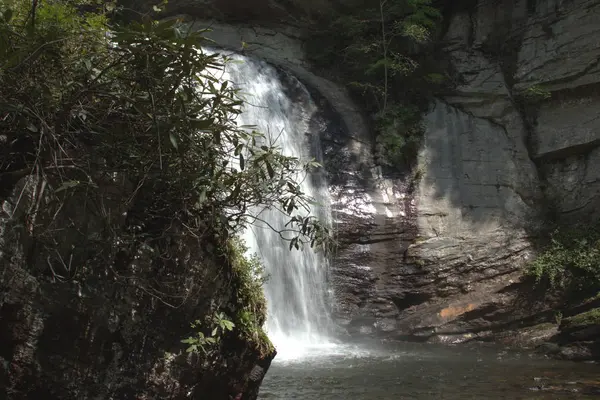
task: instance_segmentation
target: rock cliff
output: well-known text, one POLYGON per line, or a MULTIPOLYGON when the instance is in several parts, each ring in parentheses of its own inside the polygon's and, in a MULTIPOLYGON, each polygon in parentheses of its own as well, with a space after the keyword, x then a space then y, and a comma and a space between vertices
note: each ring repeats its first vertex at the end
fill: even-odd
MULTIPOLYGON (((343 268, 341 320, 357 332, 378 332, 394 337, 455 342, 476 339, 503 339, 502 331, 523 329, 551 319, 552 300, 523 295, 532 289, 521 281, 523 264, 535 255, 532 239, 550 215, 562 223, 598 219, 599 195, 600 107, 598 95, 600 48, 598 41, 600 2, 508 1, 497 2, 478 1, 468 8, 451 11, 442 43, 455 71, 458 87, 451 95, 438 99, 426 117, 427 128, 418 163, 419 186, 412 195, 400 189, 393 195, 380 189, 385 207, 376 212, 377 201, 372 201, 373 214, 368 225, 377 227, 373 233, 362 238, 345 256, 346 263, 343 268), (523 98, 534 89, 543 90, 544 96, 532 106, 523 98), (383 249, 373 241, 393 226, 404 227, 391 232, 383 249), (394 222, 410 215, 416 229, 407 242, 406 230, 410 225, 394 222)), ((381 186, 399 179, 377 179, 381 186)), ((545 331, 545 338, 555 333, 556 328, 545 331)), ((358 221, 353 226, 363 233, 358 221)))
POLYGON ((216 304, 232 316, 237 310, 237 286, 242 284, 233 272, 229 258, 210 251, 220 245, 215 235, 213 242, 188 235, 181 227, 171 226, 172 243, 170 254, 182 262, 178 266, 165 261, 161 267, 151 261, 156 257, 152 248, 139 248, 134 259, 122 262, 112 249, 113 244, 102 240, 107 215, 112 215, 113 227, 125 226, 126 214, 135 212, 134 207, 125 210, 115 206, 135 188, 121 182, 107 181, 93 200, 86 194, 72 196, 61 205, 45 194, 44 189, 58 184, 31 174, 17 182, 10 196, 3 199, 0 220, 0 378, 0 397, 12 399, 74 399, 117 398, 121 399, 194 398, 228 399, 242 390, 247 400, 255 398, 260 382, 275 353, 262 351, 256 344, 233 334, 224 337, 218 352, 208 359, 187 353, 180 340, 194 334, 189 323, 210 317, 216 304))

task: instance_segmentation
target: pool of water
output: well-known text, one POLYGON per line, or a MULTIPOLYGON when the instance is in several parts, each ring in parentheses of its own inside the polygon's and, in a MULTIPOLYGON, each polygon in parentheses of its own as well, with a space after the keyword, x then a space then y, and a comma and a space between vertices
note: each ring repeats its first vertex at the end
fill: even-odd
POLYGON ((314 349, 294 358, 275 359, 261 387, 259 399, 282 400, 296 399, 311 400, 346 399, 350 400, 413 399, 477 400, 515 399, 541 400, 560 399, 600 399, 600 366, 596 364, 550 360, 538 355, 492 347, 460 345, 454 347, 403 343, 393 346, 370 345, 340 346, 314 349))

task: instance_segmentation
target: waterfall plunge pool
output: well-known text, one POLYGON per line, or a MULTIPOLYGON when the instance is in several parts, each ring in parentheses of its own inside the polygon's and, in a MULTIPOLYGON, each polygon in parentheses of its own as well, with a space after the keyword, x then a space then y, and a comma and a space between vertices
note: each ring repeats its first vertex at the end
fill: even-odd
POLYGON ((377 345, 363 343, 359 345, 342 345, 321 349, 313 349, 314 353, 306 353, 295 359, 275 359, 262 384, 259 396, 259 400, 338 400, 342 399, 355 400, 471 400, 515 400, 600 399, 600 366, 596 364, 551 360, 539 355, 480 345, 465 345, 449 346, 407 343, 377 345))

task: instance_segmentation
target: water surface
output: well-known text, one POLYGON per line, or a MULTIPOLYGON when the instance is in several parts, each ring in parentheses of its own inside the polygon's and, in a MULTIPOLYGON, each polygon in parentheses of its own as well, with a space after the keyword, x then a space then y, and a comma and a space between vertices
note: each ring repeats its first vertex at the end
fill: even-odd
POLYGON ((308 400, 350 399, 355 400, 398 399, 434 399, 457 400, 482 399, 488 400, 507 399, 549 400, 554 399, 600 399, 600 366, 595 364, 550 360, 542 356, 481 346, 460 346, 452 347, 404 343, 393 347, 373 346, 342 346, 317 349, 299 358, 274 361, 263 383, 259 398, 265 400, 301 399, 308 400))

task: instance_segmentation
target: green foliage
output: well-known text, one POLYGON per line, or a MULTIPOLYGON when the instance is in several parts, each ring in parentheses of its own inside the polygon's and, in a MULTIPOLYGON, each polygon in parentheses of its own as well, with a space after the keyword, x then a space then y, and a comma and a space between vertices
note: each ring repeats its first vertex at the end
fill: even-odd
POLYGON ((246 256, 248 249, 239 238, 235 237, 228 241, 225 257, 229 260, 232 266, 230 283, 235 297, 229 302, 231 306, 232 318, 228 317, 224 312, 215 312, 211 317, 204 321, 197 321, 191 326, 197 333, 181 341, 189 345, 187 351, 209 356, 218 349, 221 338, 229 332, 245 340, 262 354, 267 354, 272 351, 273 347, 262 328, 266 318, 267 309, 263 289, 263 285, 265 281, 264 269, 255 255, 250 257, 246 256))
POLYGON ((226 315, 222 311, 220 313, 213 315, 208 324, 198 320, 191 324, 192 329, 198 329, 195 336, 191 336, 181 341, 181 342, 189 345, 186 351, 189 352, 202 353, 206 355, 210 350, 218 345, 223 335, 228 332, 233 330, 235 324, 227 319, 226 315), (209 337, 200 329, 206 329, 207 324, 211 328, 209 337))
POLYGON ((368 87, 373 101, 383 105, 382 95, 385 90, 384 71, 387 69, 391 76, 397 76, 400 82, 416 70, 418 62, 410 56, 412 44, 427 42, 441 17, 439 10, 435 9, 428 0, 385 0, 378 2, 357 1, 348 2, 347 6, 336 15, 331 16, 332 21, 326 21, 327 28, 315 34, 315 41, 319 47, 311 47, 311 55, 320 65, 327 65, 332 62, 343 67, 341 71, 347 81, 368 87))
POLYGON ((407 162, 414 156, 422 134, 420 119, 422 109, 413 105, 422 103, 428 92, 446 84, 445 75, 437 71, 431 71, 424 64, 422 49, 430 42, 441 19, 441 12, 433 6, 431 0, 382 0, 374 2, 359 0, 349 1, 324 23, 325 29, 316 33, 313 39, 314 47, 309 47, 309 53, 317 64, 326 67, 336 64, 336 75, 341 77, 361 100, 365 106, 376 118, 380 161, 391 166, 407 162), (393 117, 400 113, 402 120, 393 121, 393 117), (405 117, 408 110, 415 114, 405 117))
POLYGON ((228 256, 232 264, 232 271, 234 284, 236 289, 237 303, 245 311, 255 318, 252 322, 254 325, 262 326, 266 312, 266 303, 262 288, 266 279, 263 266, 260 263, 257 256, 247 257, 245 253, 249 250, 239 238, 234 238, 229 240, 228 247, 229 254, 228 256))
POLYGON ((161 245, 159 238, 174 226, 184 226, 191 232, 203 231, 207 224, 215 231, 238 232, 257 218, 248 211, 258 205, 278 208, 291 219, 286 229, 288 239, 320 247, 328 240, 328 232, 313 215, 299 216, 299 211, 310 210, 310 200, 296 183, 318 163, 303 164, 297 158, 284 156, 263 134, 248 127, 239 127, 235 121, 243 103, 232 84, 219 81, 218 72, 228 60, 217 54, 207 54, 199 47, 205 42, 202 31, 191 32, 176 19, 154 21, 147 17, 128 26, 108 26, 105 14, 81 14, 67 3, 46 1, 34 9, 36 17, 32 33, 24 33, 31 24, 29 1, 14 1, 19 7, 2 9, 0 57, 0 129, 10 143, 28 143, 25 151, 5 151, 0 168, 0 173, 23 169, 35 170, 49 182, 47 194, 61 204, 74 195, 91 196, 90 191, 114 181, 129 181, 135 190, 124 198, 123 209, 135 205, 129 217, 132 229, 119 231, 109 225, 106 232, 116 237, 104 239, 121 245, 113 247, 115 251, 135 252, 135 248, 144 244, 166 258, 170 247, 161 245))
POLYGON ((232 284, 235 289, 236 298, 235 302, 237 312, 234 319, 241 335, 255 345, 258 350, 262 353, 269 353, 272 349, 272 345, 266 336, 262 327, 265 321, 267 312, 267 307, 263 289, 263 285, 266 279, 265 272, 256 255, 250 257, 246 256, 248 249, 239 238, 234 238, 229 241, 229 258, 232 262, 233 272, 232 284))
POLYGON ((400 165, 410 162, 410 157, 417 153, 424 130, 421 121, 419 109, 415 106, 405 106, 393 104, 383 113, 379 113, 376 118, 379 134, 376 139, 377 143, 377 149, 380 156, 379 163, 386 165, 400 165))
POLYGON ((564 288, 570 288, 578 290, 600 290, 600 228, 596 226, 580 226, 575 228, 556 230, 550 235, 550 243, 528 267, 528 273, 536 278, 537 282, 547 282, 551 287, 564 288))
POLYGON ((529 104, 535 104, 551 98, 551 92, 538 85, 534 85, 522 91, 520 95, 523 99, 523 100, 529 104))
POLYGON ((568 328, 583 327, 591 325, 600 325, 600 308, 595 308, 586 312, 564 319, 563 324, 563 328, 568 329, 568 328))

